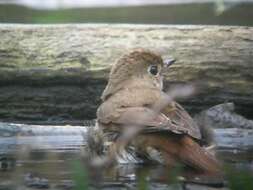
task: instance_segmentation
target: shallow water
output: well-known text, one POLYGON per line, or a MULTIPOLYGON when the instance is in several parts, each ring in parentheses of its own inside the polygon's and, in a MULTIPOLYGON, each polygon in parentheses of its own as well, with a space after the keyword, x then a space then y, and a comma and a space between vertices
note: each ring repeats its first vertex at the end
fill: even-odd
MULTIPOLYGON (((149 189, 166 189, 170 188, 183 189, 185 185, 194 184, 213 186, 220 190, 224 185, 223 179, 212 176, 199 176, 198 174, 188 170, 169 169, 158 165, 136 165, 132 164, 124 165, 120 165, 104 169, 95 169, 87 170, 83 161, 80 162, 81 158, 81 150, 85 145, 85 140, 80 136, 64 135, 66 136, 35 136, 3 137, 0 138, 0 164, 1 168, 0 177, 0 189, 73 189, 78 186, 78 181, 72 179, 76 174, 76 164, 82 173, 77 174, 84 177, 88 171, 90 178, 83 177, 83 183, 88 183, 88 189, 131 189, 142 188, 147 185, 149 189), (177 185, 175 186, 175 181, 177 185)), ((253 175, 253 155, 251 150, 244 150, 244 151, 228 149, 223 149, 218 151, 219 157, 235 167, 244 171, 250 171, 253 175)))

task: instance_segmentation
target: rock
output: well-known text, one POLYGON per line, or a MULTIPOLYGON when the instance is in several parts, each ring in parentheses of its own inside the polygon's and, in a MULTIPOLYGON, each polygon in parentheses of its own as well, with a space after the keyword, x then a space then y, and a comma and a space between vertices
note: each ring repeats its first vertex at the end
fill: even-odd
POLYGON ((235 112, 235 107, 234 103, 224 103, 212 107, 208 109, 203 111, 200 113, 195 115, 194 119, 198 124, 200 126, 202 135, 204 140, 205 140, 206 144, 212 144, 213 140, 216 143, 218 148, 236 149, 247 150, 251 150, 253 147, 253 121, 249 120, 235 112))
POLYGON ((195 116, 195 119, 199 125, 204 126, 208 128, 232 128, 249 129, 253 129, 253 120, 246 119, 246 118, 240 115, 235 112, 235 107, 234 103, 230 102, 231 103, 226 103, 220 104, 203 111, 199 114, 195 116))

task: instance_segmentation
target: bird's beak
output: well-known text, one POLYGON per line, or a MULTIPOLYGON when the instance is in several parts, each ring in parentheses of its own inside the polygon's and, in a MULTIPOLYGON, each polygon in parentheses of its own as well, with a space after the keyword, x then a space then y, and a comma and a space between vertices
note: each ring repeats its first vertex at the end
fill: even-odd
POLYGON ((176 62, 176 59, 170 58, 172 59, 166 59, 164 62, 164 67, 169 67, 176 62))

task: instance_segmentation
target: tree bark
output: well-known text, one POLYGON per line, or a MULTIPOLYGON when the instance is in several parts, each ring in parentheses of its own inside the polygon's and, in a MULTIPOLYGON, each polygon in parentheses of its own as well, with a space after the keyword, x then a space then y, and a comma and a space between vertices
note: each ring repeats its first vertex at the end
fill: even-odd
POLYGON ((164 58, 173 56, 178 60, 176 64, 170 68, 165 78, 165 88, 172 84, 195 82, 202 82, 201 87, 196 96, 181 102, 193 113, 197 112, 222 102, 231 101, 235 103, 238 112, 248 117, 253 118, 253 31, 253 27, 207 26, 175 26, 153 25, 95 25, 91 24, 77 25, 1 25, 0 26, 0 120, 5 121, 14 121, 30 123, 62 123, 80 124, 82 120, 95 118, 96 109, 100 102, 99 98, 105 86, 110 67, 121 55, 133 48, 142 47, 161 53, 164 58))

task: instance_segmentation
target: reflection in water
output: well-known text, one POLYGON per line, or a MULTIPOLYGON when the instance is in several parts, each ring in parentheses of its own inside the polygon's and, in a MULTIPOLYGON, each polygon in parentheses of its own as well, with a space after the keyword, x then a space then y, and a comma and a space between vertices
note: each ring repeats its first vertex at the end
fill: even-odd
MULTIPOLYGON (((101 168, 91 169, 87 169, 84 162, 78 162, 81 158, 80 146, 69 146, 66 142, 66 146, 62 145, 61 149, 57 148, 57 140, 46 140, 46 137, 43 141, 54 142, 54 149, 49 147, 28 147, 22 142, 33 141, 38 143, 36 137, 31 137, 22 141, 20 141, 7 152, 0 154, 0 164, 1 168, 0 177, 0 189, 6 187, 15 189, 19 186, 34 188, 61 189, 73 189, 74 187, 73 177, 77 169, 83 177, 83 171, 87 171, 90 177, 88 181, 89 187, 103 189, 103 188, 116 189, 134 189, 140 186, 148 185, 151 189, 153 188, 166 189, 176 183, 176 184, 183 185, 185 181, 197 184, 208 185, 219 187, 223 186, 223 179, 212 176, 201 176, 194 172, 180 167, 172 169, 159 165, 136 165, 132 164, 118 165, 113 167, 101 169, 101 168), (78 168, 73 167, 73 163, 79 163, 78 168)), ((233 161, 233 165, 245 170, 250 170, 253 174, 252 165, 253 156, 245 152, 234 152, 222 150, 220 153, 221 158, 225 158, 226 160, 234 158, 233 161)), ((86 146, 83 142, 81 146, 86 146)), ((81 183, 85 183, 83 179, 81 183)), ((68 141, 67 136, 65 141, 68 141)))

